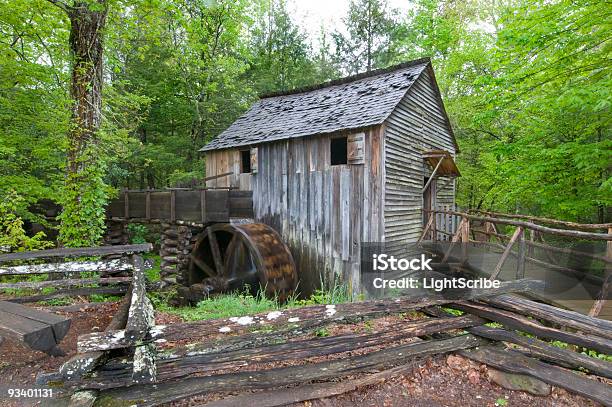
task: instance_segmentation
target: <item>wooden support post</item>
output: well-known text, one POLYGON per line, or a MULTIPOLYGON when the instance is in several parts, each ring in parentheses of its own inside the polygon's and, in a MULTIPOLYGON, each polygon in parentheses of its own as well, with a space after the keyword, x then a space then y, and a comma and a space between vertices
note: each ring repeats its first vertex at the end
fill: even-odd
POLYGON ((443 259, 442 258, 442 263, 445 263, 448 259, 456 243, 460 240, 464 225, 463 225, 465 220, 463 217, 462 219, 457 229, 457 230, 453 236, 451 242, 443 259))
POLYGON ((437 242, 437 222, 436 215, 437 215, 435 211, 433 211, 431 212, 432 218, 432 229, 431 227, 432 238, 431 240, 435 242, 436 240, 437 242))
POLYGON ((512 247, 516 241, 522 233, 522 227, 517 227, 509 242, 504 251, 494 271, 490 277, 490 280, 496 279, 500 273, 503 266, 507 258, 511 251, 512 247))
POLYGON ((524 278, 525 273, 526 249, 526 243, 524 233, 522 229, 518 239, 518 249, 517 262, 516 279, 520 279, 524 278))
POLYGON ((176 192, 175 190, 171 190, 170 195, 170 220, 173 224, 176 220, 176 192))
POLYGON ((469 231, 470 227, 468 218, 462 218, 462 222, 463 226, 461 233, 461 247, 462 253, 461 262, 463 263, 467 262, 468 258, 469 231))
POLYGON ((200 197, 201 221, 204 225, 206 222, 206 197, 205 190, 203 189, 201 190, 200 191, 200 197))
POLYGON ((129 194, 127 190, 125 190, 124 193, 124 217, 125 219, 129 219, 129 194))
POLYGON ((433 212, 430 212, 429 215, 428 221, 420 237, 417 242, 417 244, 422 242, 425 237, 429 231, 433 223, 433 212))
POLYGON ((147 220, 150 220, 151 218, 151 195, 150 191, 146 191, 145 200, 145 216, 147 220))
MULTIPOLYGON (((605 275, 601 290, 597 299, 589 312, 589 316, 598 316, 606 302, 610 286, 610 281, 612 277, 612 264, 607 261, 605 269, 605 275)), ((606 255, 607 259, 612 260, 612 241, 608 240, 607 243, 607 248, 606 255)), ((608 234, 612 234, 612 228, 608 228, 608 234)))

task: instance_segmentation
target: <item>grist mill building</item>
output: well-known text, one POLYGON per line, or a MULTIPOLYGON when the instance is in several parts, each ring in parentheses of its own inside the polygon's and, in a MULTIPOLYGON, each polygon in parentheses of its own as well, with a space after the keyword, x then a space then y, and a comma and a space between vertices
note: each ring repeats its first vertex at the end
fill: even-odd
POLYGON ((453 160, 459 150, 441 98, 430 60, 420 59, 388 68, 337 80, 312 87, 263 96, 227 129, 200 150, 205 154, 207 177, 228 174, 208 182, 207 186, 253 190, 254 221, 267 224, 277 230, 289 247, 297 265, 301 290, 309 291, 320 282, 339 278, 352 285, 353 292, 358 290, 360 250, 362 242, 408 242, 417 240, 423 230, 423 209, 454 206, 455 178, 459 174, 453 160))

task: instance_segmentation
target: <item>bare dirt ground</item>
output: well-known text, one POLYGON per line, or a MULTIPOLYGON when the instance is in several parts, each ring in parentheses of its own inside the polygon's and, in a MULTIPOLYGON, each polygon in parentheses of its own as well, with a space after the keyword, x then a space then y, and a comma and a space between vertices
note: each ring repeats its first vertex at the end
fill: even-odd
MULTIPOLYGON (((584 398, 553 387, 551 394, 545 397, 535 396, 524 392, 507 390, 491 382, 486 367, 454 355, 426 358, 413 369, 376 385, 361 387, 354 391, 333 397, 293 404, 292 407, 361 406, 383 407, 398 406, 432 407, 443 406, 505 406, 551 406, 558 407, 597 406, 598 404, 584 398)), ((34 351, 16 342, 5 340, 0 346, 0 388, 26 388, 34 384, 38 372, 54 372, 67 360, 76 353, 76 341, 80 334, 103 330, 110 321, 119 303, 105 303, 92 306, 77 304, 67 307, 56 307, 51 309, 72 319, 71 329, 60 345, 67 355, 60 357, 52 357, 40 352, 34 351)), ((376 332, 394 321, 394 317, 386 317, 366 324, 342 325, 330 328, 330 335, 336 335, 351 332, 376 332)), ((174 407, 194 406, 229 395, 216 393, 195 397, 170 404, 174 407)), ((0 397, 3 407, 37 405, 46 406, 45 401, 25 400, 5 402, 3 393, 0 397)), ((179 318, 174 315, 160 313, 155 317, 159 324, 179 323, 179 318)))

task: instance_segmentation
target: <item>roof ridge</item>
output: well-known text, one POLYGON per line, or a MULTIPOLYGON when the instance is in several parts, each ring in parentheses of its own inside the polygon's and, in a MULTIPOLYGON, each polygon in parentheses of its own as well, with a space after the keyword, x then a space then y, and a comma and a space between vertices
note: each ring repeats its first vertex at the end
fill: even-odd
POLYGON ((333 86, 344 84, 371 77, 418 65, 429 63, 431 62, 430 57, 425 57, 416 60, 408 61, 384 68, 380 68, 375 70, 361 73, 345 77, 332 80, 318 84, 301 87, 286 91, 278 91, 265 94, 259 95, 260 100, 274 97, 285 96, 309 92, 333 86))

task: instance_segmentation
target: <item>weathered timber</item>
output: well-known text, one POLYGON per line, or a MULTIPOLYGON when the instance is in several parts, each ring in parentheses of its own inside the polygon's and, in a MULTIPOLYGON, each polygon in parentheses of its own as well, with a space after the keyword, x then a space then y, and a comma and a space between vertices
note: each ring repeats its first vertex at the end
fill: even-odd
POLYGON ((492 328, 485 326, 475 326, 468 330, 470 333, 493 340, 513 343, 524 348, 524 352, 534 357, 565 367, 576 369, 585 368, 592 374, 612 378, 612 363, 585 355, 574 351, 553 346, 543 341, 498 328, 492 328))
POLYGON ((42 289, 48 287, 73 287, 94 284, 107 284, 126 283, 131 281, 132 277, 113 277, 109 278, 94 278, 72 279, 52 280, 46 281, 32 282, 0 283, 0 289, 18 289, 27 288, 42 289))
POLYGON ((534 377, 552 385, 560 387, 608 406, 612 405, 612 390, 609 385, 593 380, 586 378, 583 376, 545 363, 532 358, 527 357, 518 352, 510 350, 502 350, 489 347, 482 347, 476 350, 464 350, 458 351, 461 355, 478 362, 486 364, 503 371, 521 374, 525 374, 534 377))
POLYGON ((504 250, 493 272, 490 277, 491 281, 492 280, 496 279, 501 271, 502 267, 510 253, 513 246, 516 241, 523 233, 523 228, 518 226, 504 250))
POLYGON ((83 248, 70 248, 54 249, 24 252, 19 252, 0 255, 0 263, 12 261, 17 261, 39 259, 76 257, 85 256, 103 256, 117 254, 127 254, 148 252, 152 250, 152 245, 149 243, 141 244, 114 246, 106 246, 83 248))
POLYGON ((68 405, 68 407, 93 407, 97 397, 98 391, 94 390, 82 390, 74 393, 70 398, 68 405))
MULTIPOLYGON (((522 280, 510 282, 503 282, 499 289, 481 290, 460 289, 452 291, 448 298, 400 298, 392 300, 382 300, 332 305, 320 305, 284 310, 272 318, 266 313, 253 316, 254 323, 258 323, 260 327, 272 326, 276 327, 291 325, 293 330, 312 330, 325 325, 344 321, 351 322, 414 310, 430 306, 447 304, 464 299, 476 299, 488 296, 511 292, 520 292, 531 289, 534 284, 533 280, 522 280)), ((252 325, 242 325, 236 321, 225 319, 212 320, 174 324, 167 326, 163 329, 164 338, 170 342, 187 339, 193 343, 208 340, 210 336, 218 334, 220 328, 230 328, 230 334, 237 334, 252 330, 252 325)))
MULTIPOLYGON (((105 360, 107 353, 103 351, 95 351, 91 352, 81 353, 74 356, 62 365, 59 370, 59 374, 64 378, 70 380, 77 379, 90 372, 105 360)), ((129 309, 131 302, 131 292, 132 290, 131 285, 121 302, 116 313, 106 328, 106 330, 115 330, 125 327, 127 322, 129 309)), ((36 382, 42 385, 45 381, 45 376, 40 374, 36 382)))
POLYGON ((518 214, 510 214, 477 210, 479 211, 472 211, 480 214, 489 216, 513 219, 522 219, 559 226, 570 227, 568 228, 587 230, 597 230, 608 229, 612 227, 612 223, 596 224, 584 224, 578 223, 534 216, 518 214))
POLYGON ((460 303, 454 303, 452 307, 502 324, 510 328, 530 333, 543 338, 567 342, 603 353, 608 354, 612 354, 612 342, 608 339, 593 335, 573 333, 545 326, 535 321, 509 311, 501 310, 482 304, 464 302, 460 303))
POLYGON ((92 261, 80 262, 48 263, 30 265, 25 265, 0 268, 0 275, 15 275, 36 274, 59 273, 67 274, 81 272, 95 272, 107 270, 133 270, 130 263, 123 259, 115 259, 111 260, 92 261))
MULTIPOLYGON (((207 370, 214 370, 216 363, 235 361, 247 359, 252 362, 261 362, 291 359, 297 359, 343 352, 396 341, 404 339, 473 326, 481 322, 480 318, 468 315, 459 318, 431 319, 400 322, 379 333, 358 335, 354 334, 287 342, 292 336, 293 331, 285 331, 283 336, 274 335, 266 338, 259 333, 246 334, 232 339, 232 343, 237 345, 230 347, 228 342, 216 347, 191 347, 173 349, 170 357, 165 358, 159 362, 160 373, 171 365, 176 365, 177 369, 197 365, 207 370)), ((79 336, 79 346, 86 349, 107 348, 112 345, 108 343, 95 343, 102 335, 91 334, 79 336)), ((151 336, 153 341, 164 339, 163 333, 151 336)))
POLYGON ((578 330, 582 332, 597 335, 608 339, 612 339, 612 322, 610 321, 584 315, 574 311, 566 310, 546 304, 537 302, 517 296, 509 295, 501 295, 482 299, 482 301, 493 306, 550 322, 557 325, 578 330))
POLYGON ((57 343, 51 326, 48 324, 25 318, 9 313, 0 312, 0 336, 24 343, 32 349, 43 351, 48 351, 56 347, 57 343))
POLYGON ((389 348, 363 355, 347 357, 343 359, 305 365, 254 371, 247 371, 231 374, 225 374, 202 377, 193 377, 175 381, 106 390, 101 391, 100 396, 117 403, 137 401, 139 406, 154 406, 159 404, 193 396, 211 391, 229 391, 270 388, 308 382, 314 380, 322 380, 334 377, 341 377, 375 369, 400 365, 417 357, 448 352, 475 347, 483 344, 482 340, 469 334, 442 340, 423 341, 389 348))
POLYGON ((131 300, 126 327, 126 335, 135 339, 139 339, 143 338, 154 324, 154 312, 152 304, 146 295, 146 278, 144 274, 144 264, 141 256, 136 255, 131 258, 134 269, 131 296, 131 300))
POLYGON ((133 361, 132 382, 137 384, 148 383, 152 383, 156 381, 157 372, 156 361, 156 352, 154 344, 144 344, 146 345, 137 346, 134 352, 133 361))
POLYGON ((256 393, 247 393, 229 397, 196 406, 197 407, 232 407, 244 405, 252 405, 260 407, 278 407, 311 400, 326 398, 343 394, 354 391, 362 387, 374 385, 403 374, 411 373, 418 364, 419 360, 415 360, 394 368, 384 370, 380 372, 366 375, 356 379, 342 381, 334 383, 327 382, 310 384, 272 390, 256 393))
POLYGON ((5 301, 0 301, 0 312, 7 313, 46 324, 51 327, 56 343, 59 343, 67 333, 71 324, 71 320, 69 319, 53 313, 39 310, 21 305, 5 301))
POLYGON ((481 216, 476 216, 461 212, 446 210, 433 210, 433 212, 440 213, 444 213, 452 215, 461 216, 471 220, 515 226, 537 231, 542 233, 591 240, 602 240, 607 241, 612 240, 612 234, 606 233, 602 233, 586 232, 575 230, 557 229, 544 226, 529 222, 481 216))
POLYGON ((95 294, 102 295, 118 295, 126 293, 128 287, 124 285, 123 286, 105 287, 91 287, 72 289, 68 289, 48 294, 44 294, 20 297, 6 298, 5 301, 16 303, 33 303, 52 299, 61 298, 81 296, 87 296, 95 294))

